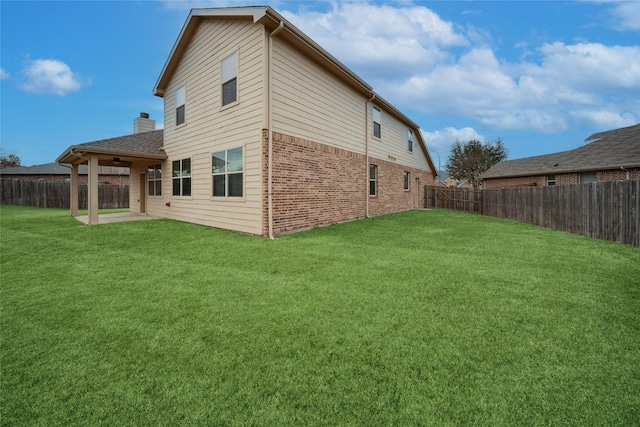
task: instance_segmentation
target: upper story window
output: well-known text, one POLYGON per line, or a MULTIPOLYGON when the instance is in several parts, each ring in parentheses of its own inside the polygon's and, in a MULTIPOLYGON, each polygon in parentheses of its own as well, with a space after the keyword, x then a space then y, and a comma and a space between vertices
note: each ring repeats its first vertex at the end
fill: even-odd
POLYGON ((243 197, 243 147, 212 153, 213 197, 243 197))
POLYGON ((237 53, 234 53, 222 60, 221 67, 221 80, 222 102, 222 107, 233 103, 237 101, 237 53))
POLYGON ((373 108, 373 136, 379 138, 381 138, 381 112, 378 108, 374 107, 373 108))
POLYGON ((411 129, 409 129, 408 132, 408 151, 411 152, 413 151, 413 133, 411 129))
POLYGON ((175 196, 191 196, 191 159, 184 159, 180 160, 172 161, 172 186, 173 190, 172 193, 175 196))
POLYGON ((176 126, 178 126, 185 123, 185 108, 186 94, 185 87, 183 86, 176 90, 175 95, 175 106, 176 126))
POLYGON ((161 196, 162 182, 161 178, 162 176, 162 167, 159 163, 158 165, 149 166, 147 174, 148 180, 148 196, 161 196))

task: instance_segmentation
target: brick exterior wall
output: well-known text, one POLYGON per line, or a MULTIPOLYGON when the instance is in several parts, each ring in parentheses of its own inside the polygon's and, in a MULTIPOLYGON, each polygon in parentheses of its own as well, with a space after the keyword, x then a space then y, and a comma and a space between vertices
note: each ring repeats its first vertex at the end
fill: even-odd
MULTIPOLYGON (((370 158, 368 163, 365 155, 295 137, 273 132, 273 148, 272 193, 274 235, 278 234, 364 218, 366 214, 366 204, 369 197, 369 212, 371 216, 384 214, 421 207, 424 199, 424 184, 433 183, 433 176, 427 172, 398 165, 390 161, 384 161, 370 158), (368 197, 369 179, 369 163, 378 165, 378 196, 368 197), (403 189, 403 171, 411 172, 410 192, 403 189), (421 179, 418 188, 414 188, 416 177, 421 179)), ((263 129, 263 234, 268 236, 268 131, 263 129)))
POLYGON ((369 197, 369 212, 370 216, 382 215, 409 209, 424 207, 424 185, 434 185, 433 175, 421 170, 397 164, 393 162, 374 158, 370 158, 369 163, 378 166, 377 195, 369 197), (410 172, 409 191, 404 189, 404 171, 410 172), (416 189, 416 178, 419 178, 419 184, 416 189))
MULTIPOLYGON (((488 179, 483 182, 484 188, 490 189, 493 188, 504 188, 530 185, 543 186, 547 186, 547 175, 542 175, 538 176, 514 177, 488 179)), ((599 171, 596 172, 596 179, 598 182, 605 181, 613 181, 629 179, 630 180, 636 180, 640 179, 640 167, 627 170, 623 170, 619 169, 599 171)), ((580 183, 580 173, 564 173, 562 174, 555 174, 556 178, 556 185, 568 185, 580 183)))

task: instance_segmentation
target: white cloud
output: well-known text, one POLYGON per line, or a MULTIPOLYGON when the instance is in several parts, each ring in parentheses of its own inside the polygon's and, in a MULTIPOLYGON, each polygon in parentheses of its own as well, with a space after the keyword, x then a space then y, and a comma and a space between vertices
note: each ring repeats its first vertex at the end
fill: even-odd
MULTIPOLYGON (((526 59, 507 60, 498 57, 490 46, 492 37, 482 28, 462 27, 440 18, 437 14, 423 6, 393 6, 372 4, 366 2, 332 3, 331 9, 325 12, 309 11, 281 12, 286 18, 370 83, 376 91, 403 111, 408 109, 431 115, 463 117, 500 129, 529 129, 549 133, 561 132, 576 124, 602 128, 613 128, 619 124, 628 125, 640 121, 640 109, 633 93, 640 90, 640 46, 611 46, 595 43, 551 43, 536 47, 528 45, 526 59)), ((638 7, 621 3, 614 6, 620 11, 638 7)), ((630 17, 627 26, 640 19, 630 17)))
POLYGON ((9 78, 10 76, 11 75, 2 68, 0 68, 0 80, 4 80, 9 78))
POLYGON ((640 30, 640 2, 636 1, 626 1, 614 5, 611 10, 612 14, 617 21, 617 26, 619 30, 640 30))
POLYGON ((433 132, 429 132, 421 129, 421 133, 432 158, 436 164, 440 163, 439 167, 444 168, 453 144, 457 141, 464 143, 474 139, 482 142, 486 142, 485 137, 472 128, 468 127, 457 129, 453 127, 448 127, 433 132))
POLYGON ((26 66, 22 71, 23 81, 20 86, 24 91, 35 94, 42 95, 52 95, 63 96, 71 92, 75 92, 79 90, 84 86, 91 83, 87 80, 83 80, 82 76, 72 71, 70 67, 65 63, 59 60, 53 59, 38 59, 34 60, 29 60, 26 66))
POLYGON ((447 60, 451 55, 443 48, 469 45, 468 40, 454 28, 452 23, 443 20, 431 10, 422 6, 400 7, 369 4, 365 2, 334 3, 332 9, 324 13, 315 11, 303 10, 297 13, 282 10, 282 15, 342 62, 347 62, 357 72, 364 67, 368 68, 370 74, 396 79, 409 76, 414 72, 447 60))

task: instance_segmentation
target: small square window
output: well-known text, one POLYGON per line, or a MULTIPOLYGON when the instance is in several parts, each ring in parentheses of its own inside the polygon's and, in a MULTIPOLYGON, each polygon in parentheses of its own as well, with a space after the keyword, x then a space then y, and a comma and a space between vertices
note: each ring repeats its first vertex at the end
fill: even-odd
POLYGON ((556 185, 556 175, 548 175, 547 178, 547 185, 550 186, 556 185))

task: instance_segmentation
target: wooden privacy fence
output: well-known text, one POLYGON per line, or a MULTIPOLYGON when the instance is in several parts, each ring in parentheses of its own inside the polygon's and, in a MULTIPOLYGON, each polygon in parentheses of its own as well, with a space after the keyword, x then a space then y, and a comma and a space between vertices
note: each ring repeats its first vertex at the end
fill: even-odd
POLYGON ((640 181, 613 181, 571 185, 479 190, 425 186, 425 205, 428 209, 433 207, 477 212, 485 215, 509 219, 591 237, 640 247, 640 181))
POLYGON ((496 217, 505 218, 582 235, 636 246, 640 246, 640 181, 611 181, 586 184, 483 190, 483 214, 496 217))
MULTIPOLYGON (((2 179, 0 183, 0 204, 7 205, 59 208, 70 208, 70 183, 57 181, 35 181, 11 179, 2 179)), ((129 208, 129 186, 104 185, 100 184, 98 190, 99 209, 129 208)), ((78 200, 80 209, 87 209, 88 189, 87 184, 79 186, 78 200)))
POLYGON ((425 206, 428 208, 441 208, 468 211, 471 212, 482 213, 482 190, 470 188, 444 187, 436 186, 425 186, 425 206))

